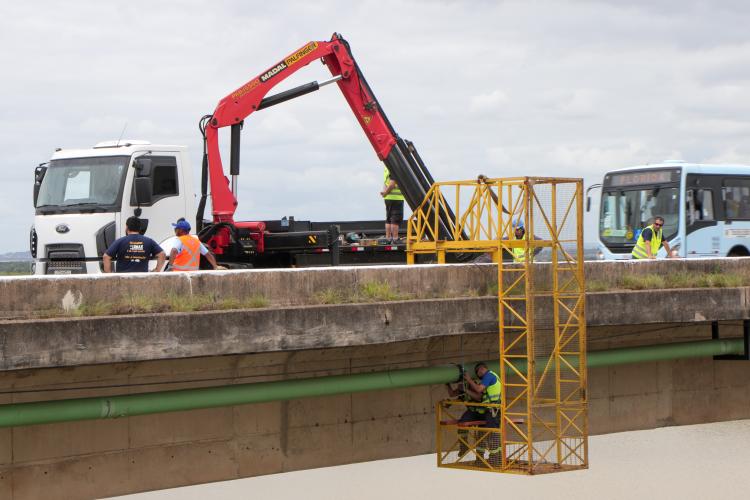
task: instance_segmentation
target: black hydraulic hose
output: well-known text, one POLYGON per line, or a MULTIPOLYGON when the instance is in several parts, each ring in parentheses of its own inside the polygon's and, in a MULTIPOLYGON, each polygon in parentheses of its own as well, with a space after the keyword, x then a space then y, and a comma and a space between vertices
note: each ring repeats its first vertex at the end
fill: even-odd
POLYGON ((285 91, 263 98, 259 104, 257 110, 261 110, 287 101, 300 96, 319 90, 320 86, 316 80, 285 91))
POLYGON ((434 180, 432 176, 422 159, 412 141, 406 140, 405 139, 405 143, 409 151, 416 161, 426 179, 429 181, 430 185, 434 184, 434 180))
MULTIPOLYGON (((230 176, 238 176, 240 172, 240 160, 241 138, 241 132, 244 121, 240 121, 239 123, 232 124, 230 128, 230 176)), ((237 196, 237 193, 232 193, 236 196, 237 196)), ((231 187, 234 188, 234 183, 231 187)))
POLYGON ((203 155, 201 173, 201 194, 196 215, 196 231, 199 232, 202 230, 203 226, 204 215, 207 198, 208 188, 208 162, 207 149, 206 126, 209 121, 212 117, 212 115, 204 115, 199 121, 199 130, 201 133, 203 140, 203 155))
MULTIPOLYGON (((422 170, 411 153, 410 149, 407 147, 406 143, 403 139, 399 138, 396 143, 397 146, 406 160, 414 177, 419 183, 425 196, 433 184, 427 179, 422 170)), ((421 199, 425 199, 423 195, 421 199)))

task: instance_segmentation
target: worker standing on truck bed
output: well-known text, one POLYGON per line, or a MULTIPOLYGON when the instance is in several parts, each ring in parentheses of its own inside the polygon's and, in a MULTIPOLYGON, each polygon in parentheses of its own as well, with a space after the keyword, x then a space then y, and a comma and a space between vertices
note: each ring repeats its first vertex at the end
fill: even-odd
POLYGON ((126 220, 126 235, 116 240, 105 252, 102 257, 104 273, 112 273, 112 260, 116 259, 116 273, 135 272, 148 272, 148 261, 156 256, 157 262, 154 272, 160 272, 164 266, 166 258, 163 249, 152 239, 140 233, 141 229, 141 222, 138 217, 132 216, 126 220))
POLYGON ((386 214, 385 229, 386 233, 385 238, 395 244, 399 238, 399 228, 403 218, 404 208, 404 197, 395 180, 391 179, 389 170, 385 167, 384 172, 384 186, 380 193, 385 200, 386 214))
POLYGON ((180 218, 173 226, 178 240, 170 252, 169 263, 171 271, 199 271, 200 257, 203 254, 215 270, 218 267, 215 258, 197 237, 189 234, 191 227, 189 223, 184 218, 180 218))

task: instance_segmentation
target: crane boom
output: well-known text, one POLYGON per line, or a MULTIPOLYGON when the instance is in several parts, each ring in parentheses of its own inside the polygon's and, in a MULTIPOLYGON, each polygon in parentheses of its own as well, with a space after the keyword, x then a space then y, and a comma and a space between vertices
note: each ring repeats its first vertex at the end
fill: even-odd
POLYGON ((245 119, 255 112, 317 90, 324 85, 336 82, 379 159, 384 162, 394 180, 398 183, 406 201, 413 210, 417 208, 434 182, 412 143, 399 138, 379 104, 352 55, 348 42, 335 32, 330 41, 310 41, 220 100, 212 115, 207 115, 200 124, 204 138, 203 184, 197 217, 198 227, 202 226, 207 193, 207 184, 210 180, 213 224, 235 225, 234 216, 237 207, 236 178, 239 173, 240 131, 245 119), (321 60, 331 72, 332 78, 322 83, 312 82, 271 96, 267 95, 271 89, 314 60, 321 60), (231 183, 225 174, 219 148, 218 132, 223 127, 231 127, 230 164, 231 183))

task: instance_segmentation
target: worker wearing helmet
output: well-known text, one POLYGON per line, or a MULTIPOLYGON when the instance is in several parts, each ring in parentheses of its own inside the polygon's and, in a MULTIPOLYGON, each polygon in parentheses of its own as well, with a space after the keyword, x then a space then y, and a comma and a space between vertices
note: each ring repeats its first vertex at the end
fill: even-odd
MULTIPOLYGON (((477 380, 473 379, 468 372, 463 372, 463 391, 461 387, 454 388, 448 383, 449 394, 453 397, 462 397, 468 401, 475 402, 499 404, 501 396, 501 385, 500 378, 495 372, 490 370, 484 362, 478 362, 474 369, 477 380)), ((470 405, 459 419, 459 423, 482 421, 480 427, 499 428, 499 408, 470 405)), ((490 465, 499 465, 499 433, 493 433, 477 445, 476 452, 483 455, 485 451, 489 451, 490 465)), ((484 466, 484 462, 477 457, 476 465, 484 466)), ((466 451, 465 444, 459 452, 463 455, 466 451)), ((457 431, 465 435, 468 431, 457 431)))
POLYGON ((197 237, 189 234, 191 229, 190 224, 184 218, 180 218, 176 223, 172 224, 178 240, 170 252, 169 261, 171 271, 195 271, 199 270, 200 256, 204 255, 214 269, 217 269, 217 263, 214 257, 197 237))
MULTIPOLYGON (((524 240, 526 235, 524 223, 522 219, 517 219, 514 223, 514 240, 524 240)), ((519 247, 512 248, 513 259, 515 263, 520 263, 525 261, 526 253, 526 249, 519 247)))

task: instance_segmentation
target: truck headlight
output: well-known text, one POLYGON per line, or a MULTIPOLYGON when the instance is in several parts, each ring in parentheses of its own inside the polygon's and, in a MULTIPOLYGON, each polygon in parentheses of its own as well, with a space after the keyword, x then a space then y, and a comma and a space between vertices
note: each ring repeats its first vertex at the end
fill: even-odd
POLYGON ((32 258, 36 259, 37 255, 37 248, 38 238, 34 226, 32 226, 30 230, 30 242, 29 240, 30 247, 30 251, 32 258))

